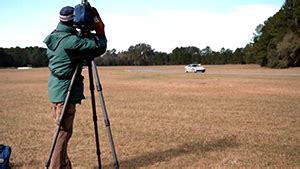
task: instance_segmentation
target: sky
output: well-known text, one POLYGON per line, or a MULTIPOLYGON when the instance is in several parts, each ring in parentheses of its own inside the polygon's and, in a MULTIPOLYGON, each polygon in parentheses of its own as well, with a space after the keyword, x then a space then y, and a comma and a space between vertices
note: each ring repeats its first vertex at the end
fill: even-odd
MULTIPOLYGON (((223 47, 227 49, 235 50, 236 48, 243 47, 251 41, 257 25, 261 24, 270 17, 274 15, 282 6, 285 0, 179 0, 93 0, 89 0, 92 6, 97 8, 105 25, 105 29, 108 42, 108 49, 114 48, 118 51, 125 51, 131 46, 140 43, 150 44, 155 51, 170 52, 177 47, 195 46, 202 49, 209 45, 213 50, 218 51, 223 47)), ((61 8, 65 6, 74 6, 80 3, 82 0, 9 0, 1 2, 0 11, 0 47, 8 48, 17 46, 22 47, 34 46, 47 47, 43 43, 44 38, 54 30, 59 21, 58 14, 61 8)))

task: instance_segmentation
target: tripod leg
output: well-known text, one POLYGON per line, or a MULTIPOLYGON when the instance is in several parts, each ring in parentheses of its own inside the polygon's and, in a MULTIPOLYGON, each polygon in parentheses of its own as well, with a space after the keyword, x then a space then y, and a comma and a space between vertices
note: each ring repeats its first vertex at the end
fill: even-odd
POLYGON ((96 107, 95 102, 94 85, 93 79, 93 75, 91 63, 92 62, 88 61, 88 71, 89 75, 90 87, 91 100, 92 106, 93 120, 95 132, 96 149, 97 158, 98 162, 98 167, 101 168, 101 156, 99 140, 98 128, 97 121, 96 107))
POLYGON ((54 151, 54 149, 56 145, 57 140, 60 132, 60 128, 62 127, 62 121, 63 121, 66 110, 66 108, 69 103, 70 98, 72 89, 75 81, 76 76, 79 70, 80 65, 79 63, 76 67, 76 68, 71 80, 65 100, 61 115, 60 114, 58 125, 55 132, 54 137, 52 141, 51 147, 50 150, 48 157, 48 158, 45 164, 45 168, 47 168, 48 169, 50 165, 52 156, 54 151))
POLYGON ((108 114, 106 108, 102 91, 102 87, 101 85, 99 76, 96 65, 93 59, 91 62, 93 69, 94 75, 96 78, 96 82, 97 90, 99 95, 99 99, 101 106, 104 118, 105 125, 106 127, 107 133, 111 148, 114 161, 114 165, 115 169, 118 169, 119 167, 119 165, 115 148, 114 144, 111 130, 110 125, 109 119, 108 118, 108 114))

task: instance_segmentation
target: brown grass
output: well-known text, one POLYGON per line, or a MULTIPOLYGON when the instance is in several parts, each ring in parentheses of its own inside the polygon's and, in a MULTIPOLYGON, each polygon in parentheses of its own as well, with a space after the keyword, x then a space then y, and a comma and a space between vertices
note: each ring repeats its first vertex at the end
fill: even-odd
MULTIPOLYGON (((121 168, 164 168, 235 167, 300 167, 300 68, 277 70, 261 68, 255 65, 228 65, 224 66, 206 66, 207 70, 206 74, 183 74, 183 66, 123 67, 103 67, 99 69, 116 148, 121 168)), ((47 98, 47 84, 48 68, 27 70, 0 69, 0 142, 12 146, 12 156, 11 161, 14 168, 42 168, 47 157, 55 127, 51 118, 49 104, 47 98)), ((87 98, 77 109, 73 136, 69 148, 69 154, 75 168, 93 168, 97 166, 88 83, 86 78, 86 87, 85 94, 87 98)), ((112 168, 112 160, 101 111, 98 105, 100 138, 101 142, 102 160, 104 168, 112 168)), ((87 71, 83 73, 87 77, 87 71)))

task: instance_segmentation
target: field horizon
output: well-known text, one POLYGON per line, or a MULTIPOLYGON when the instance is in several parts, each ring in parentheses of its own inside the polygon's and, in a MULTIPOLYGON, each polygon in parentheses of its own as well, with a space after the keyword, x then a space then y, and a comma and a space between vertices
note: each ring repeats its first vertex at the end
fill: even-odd
MULTIPOLYGON (((278 69, 263 68, 257 65, 203 65, 207 69, 205 74, 193 73, 184 73, 184 65, 177 66, 132 66, 98 67, 103 88, 104 99, 106 103, 117 153, 121 168, 201 168, 205 167, 222 168, 232 168, 247 167, 254 168, 277 167, 300 167, 300 68, 278 69)), ((48 68, 35 68, 27 70, 7 69, 0 69, 0 144, 6 144, 12 146, 11 168, 43 168, 47 157, 55 127, 50 111, 50 105, 47 94, 47 80, 49 72, 48 68)), ((68 152, 74 168, 97 168, 93 125, 87 71, 83 69, 83 74, 85 78, 85 94, 86 98, 81 105, 77 105, 73 136, 70 141, 68 152)), ((97 96, 97 110, 103 168, 114 168, 101 110, 97 96)))

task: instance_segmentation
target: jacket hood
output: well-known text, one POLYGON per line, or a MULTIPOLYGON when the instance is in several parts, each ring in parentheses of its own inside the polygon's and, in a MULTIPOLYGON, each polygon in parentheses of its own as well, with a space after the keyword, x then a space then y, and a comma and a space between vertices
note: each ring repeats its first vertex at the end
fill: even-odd
POLYGON ((60 43, 62 39, 63 39, 68 36, 73 35, 77 35, 77 33, 76 29, 70 26, 65 25, 61 23, 59 23, 56 29, 51 34, 47 36, 43 42, 47 45, 48 49, 52 50, 52 51, 56 50, 56 49, 60 43))

